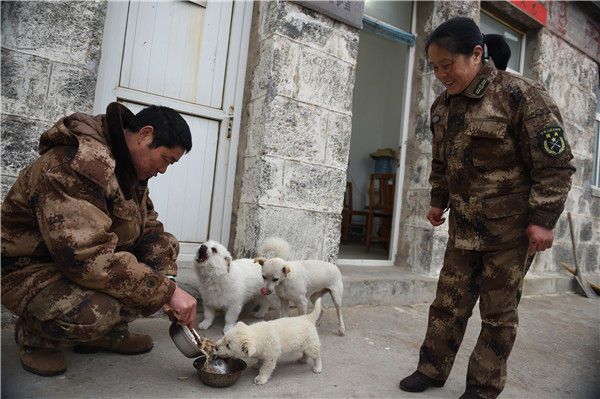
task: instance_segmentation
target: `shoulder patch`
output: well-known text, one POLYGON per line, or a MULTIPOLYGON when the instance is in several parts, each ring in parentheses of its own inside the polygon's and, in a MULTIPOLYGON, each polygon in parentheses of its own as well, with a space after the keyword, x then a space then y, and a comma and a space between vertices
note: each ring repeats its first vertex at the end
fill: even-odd
POLYGON ((564 135, 562 127, 558 126, 551 126, 553 127, 548 127, 541 130, 537 133, 538 138, 540 141, 543 152, 547 155, 553 157, 558 158, 562 156, 565 152, 566 148, 566 140, 564 139, 564 135))
POLYGON ((480 95, 484 92, 490 83, 490 81, 486 78, 482 78, 478 84, 474 91, 474 94, 479 96, 480 95))
POLYGON ((432 123, 435 124, 439 122, 440 120, 440 115, 436 115, 438 114, 434 115, 433 115, 431 119, 432 123))

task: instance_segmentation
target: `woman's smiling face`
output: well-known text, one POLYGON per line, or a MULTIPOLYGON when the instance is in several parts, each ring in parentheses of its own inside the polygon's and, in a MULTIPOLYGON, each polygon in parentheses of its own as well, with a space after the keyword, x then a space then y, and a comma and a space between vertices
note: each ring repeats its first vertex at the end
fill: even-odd
POLYGON ((453 95, 458 94, 464 91, 472 81, 483 66, 482 61, 482 50, 481 46, 475 46, 473 55, 467 56, 460 54, 453 54, 437 44, 431 44, 428 49, 428 54, 431 65, 432 64, 435 76, 446 88, 449 94, 453 95))

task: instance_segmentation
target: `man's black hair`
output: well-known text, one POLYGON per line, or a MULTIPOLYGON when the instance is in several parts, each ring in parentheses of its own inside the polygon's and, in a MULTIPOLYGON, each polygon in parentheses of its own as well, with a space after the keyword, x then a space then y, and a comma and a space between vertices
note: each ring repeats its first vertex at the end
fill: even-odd
POLYGON ((191 133, 188 125, 181 115, 174 110, 168 107, 155 105, 143 109, 132 118, 127 127, 127 129, 133 132, 137 132, 145 126, 152 126, 154 130, 153 140, 151 144, 152 149, 161 146, 165 146, 168 148, 173 148, 177 146, 183 147, 185 153, 189 152, 192 147, 191 133))

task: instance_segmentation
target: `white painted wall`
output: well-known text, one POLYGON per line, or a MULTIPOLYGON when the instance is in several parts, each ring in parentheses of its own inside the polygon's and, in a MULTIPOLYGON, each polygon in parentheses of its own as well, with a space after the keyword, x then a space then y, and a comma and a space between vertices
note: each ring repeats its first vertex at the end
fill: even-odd
POLYGON ((392 148, 397 152, 399 147, 402 122, 404 99, 406 84, 405 80, 408 54, 408 46, 376 35, 366 31, 361 31, 360 35, 356 79, 354 91, 353 105, 352 133, 347 180, 353 182, 354 189, 353 200, 355 209, 359 209, 365 206, 368 195, 370 174, 374 172, 375 161, 368 155, 381 148, 392 148))

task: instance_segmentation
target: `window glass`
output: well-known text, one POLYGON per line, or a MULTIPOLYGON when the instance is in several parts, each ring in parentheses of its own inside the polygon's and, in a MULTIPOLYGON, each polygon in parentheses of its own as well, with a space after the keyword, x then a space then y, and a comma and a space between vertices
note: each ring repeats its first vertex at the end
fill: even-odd
POLYGON ((399 28, 407 32, 411 32, 412 9, 413 5, 413 1, 391 1, 369 0, 365 0, 364 7, 364 13, 369 16, 382 21, 397 28, 399 28))
POLYGON ((488 14, 482 10, 480 17, 480 28, 483 34, 498 34, 503 35, 511 50, 511 56, 507 68, 508 69, 514 72, 522 73, 521 66, 521 49, 524 44, 524 34, 514 29, 488 14))

